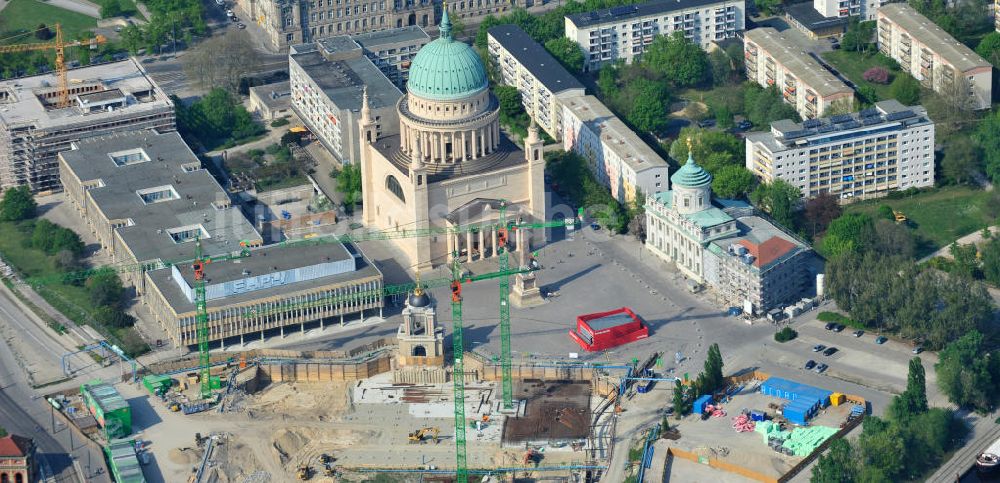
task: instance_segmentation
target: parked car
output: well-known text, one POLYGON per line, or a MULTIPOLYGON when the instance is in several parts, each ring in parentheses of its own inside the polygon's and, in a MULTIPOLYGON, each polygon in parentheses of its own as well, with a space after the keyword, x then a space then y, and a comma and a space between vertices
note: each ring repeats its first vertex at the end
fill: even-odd
POLYGON ((696 125, 700 128, 704 128, 711 127, 716 125, 716 120, 714 119, 704 119, 706 120, 699 121, 696 125))
POLYGON ((243 23, 238 23, 237 26, 240 29, 245 29, 246 27, 247 26, 243 23))
POLYGON ((836 326, 837 324, 830 322, 825 325, 825 329, 828 330, 833 330, 836 326))
POLYGON ((826 356, 830 356, 838 351, 839 350, 835 347, 829 347, 822 353, 826 356))
POLYGON ((922 353, 924 349, 923 350, 922 346, 916 346, 912 351, 913 354, 918 354, 922 353))
POLYGON ((853 332, 854 337, 859 338, 864 335, 865 331, 863 330, 857 330, 853 332))
POLYGON ((826 370, 829 366, 826 364, 821 363, 816 366, 814 370, 817 374, 822 373, 826 370))
POLYGON ((229 9, 226 11, 226 15, 229 17, 233 17, 234 15, 234 14, 233 10, 229 9))
POLYGON ((832 330, 837 333, 842 332, 845 328, 845 326, 841 324, 837 324, 832 330))
POLYGON ((812 351, 815 352, 820 352, 827 348, 825 347, 827 346, 820 344, 816 344, 818 345, 813 346, 812 351))
POLYGON ((747 120, 743 120, 738 123, 737 126, 740 130, 747 130, 751 128, 752 127, 752 123, 751 122, 747 120))
POLYGON ((880 345, 884 344, 888 340, 886 337, 882 336, 878 336, 875 340, 875 343, 880 345))
POLYGON ((813 360, 808 360, 805 364, 804 368, 807 370, 811 370, 812 369, 816 366, 816 362, 813 360))

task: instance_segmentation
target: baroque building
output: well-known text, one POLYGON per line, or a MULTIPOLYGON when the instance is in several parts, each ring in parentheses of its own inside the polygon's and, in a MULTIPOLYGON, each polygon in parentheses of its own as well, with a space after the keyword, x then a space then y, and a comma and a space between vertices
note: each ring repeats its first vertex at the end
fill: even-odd
MULTIPOLYGON (((384 230, 421 230, 483 225, 484 229, 431 236, 391 240, 415 269, 425 269, 447 262, 456 254, 469 261, 498 255, 498 232, 491 226, 498 222, 501 203, 506 202, 507 214, 510 220, 536 221, 545 219, 544 170, 541 139, 535 126, 530 129, 523 151, 501 133, 499 123, 499 102, 490 91, 485 67, 477 53, 468 45, 452 38, 449 14, 445 10, 440 25, 440 37, 424 46, 413 59, 405 92, 396 105, 399 122, 398 133, 380 135, 365 93, 359 123, 362 140, 361 158, 364 212, 363 221, 368 228, 384 230)), ((518 229, 512 249, 522 249, 530 244, 529 235, 518 229)))

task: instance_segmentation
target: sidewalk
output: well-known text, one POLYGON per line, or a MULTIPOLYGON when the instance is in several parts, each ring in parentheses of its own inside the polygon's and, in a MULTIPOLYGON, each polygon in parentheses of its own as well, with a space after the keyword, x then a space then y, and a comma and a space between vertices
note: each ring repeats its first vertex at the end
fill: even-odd
MULTIPOLYGON (((960 245, 977 244, 983 240, 982 234, 982 230, 978 230, 978 231, 962 237, 955 241, 960 245)), ((935 257, 941 257, 951 259, 950 244, 919 260, 918 264, 923 263, 935 257)), ((1000 235, 1000 226, 989 227, 991 232, 994 236, 1000 235)))

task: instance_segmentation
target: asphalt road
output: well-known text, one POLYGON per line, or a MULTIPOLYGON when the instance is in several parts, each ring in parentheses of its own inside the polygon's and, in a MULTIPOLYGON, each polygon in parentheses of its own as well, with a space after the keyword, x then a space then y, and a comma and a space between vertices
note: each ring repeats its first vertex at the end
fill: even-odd
POLYGON ((67 483, 80 481, 77 477, 73 462, 74 457, 79 463, 80 469, 88 476, 86 481, 103 483, 111 481, 107 474, 100 449, 94 444, 86 444, 81 435, 60 424, 53 428, 50 406, 41 398, 39 393, 31 388, 9 350, 0 350, 0 426, 4 427, 8 432, 32 438, 36 441, 43 475, 54 475, 54 481, 67 483), (100 469, 102 474, 94 476, 89 473, 100 469))

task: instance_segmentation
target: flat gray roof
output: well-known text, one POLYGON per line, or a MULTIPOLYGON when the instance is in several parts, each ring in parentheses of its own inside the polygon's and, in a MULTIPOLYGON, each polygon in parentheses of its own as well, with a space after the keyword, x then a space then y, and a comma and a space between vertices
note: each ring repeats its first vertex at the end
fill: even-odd
POLYGON ((630 5, 626 5, 588 12, 572 14, 565 16, 578 27, 584 27, 607 23, 613 23, 632 19, 658 15, 669 12, 688 10, 716 4, 736 3, 731 0, 660 0, 630 5))
POLYGON ((589 95, 566 100, 565 104, 574 114, 578 118, 591 129, 599 133, 602 143, 613 151, 637 173, 652 168, 668 167, 667 162, 661 157, 605 106, 600 100, 593 96, 589 95))
POLYGON ((200 224, 208 236, 201 239, 204 253, 210 255, 238 251, 241 239, 260 243, 262 238, 237 207, 218 209, 214 206, 230 206, 229 196, 201 164, 176 132, 160 134, 150 131, 132 131, 112 135, 85 139, 74 144, 75 149, 59 153, 63 160, 82 182, 102 180, 104 186, 87 190, 98 208, 110 220, 130 220, 116 230, 138 261, 160 260, 173 261, 191 259, 195 253, 195 242, 175 243, 167 230, 200 224), (161 186, 174 191, 176 197, 167 201, 145 203, 138 191, 161 186), (121 165, 115 163, 109 153, 129 153, 141 148, 147 161, 121 165))
MULTIPOLYGON (((214 262, 205 269, 207 278, 216 283, 244 278, 242 271, 247 270, 254 274, 271 273, 292 268, 308 266, 324 262, 331 252, 346 251, 343 246, 328 244, 324 245, 292 246, 273 245, 252 250, 250 257, 220 262, 214 262)), ((254 291, 228 296, 214 303, 209 302, 209 310, 222 305, 243 304, 281 292, 287 293, 308 290, 328 285, 347 283, 374 277, 381 279, 382 273, 356 249, 352 247, 359 255, 355 271, 299 282, 259 291, 254 291)), ((195 306, 187 298, 172 277, 171 269, 167 268, 146 272, 149 278, 177 314, 195 311, 195 306)), ((192 283, 193 277, 190 266, 178 266, 187 283, 192 283)))
POLYGON ((878 11, 879 18, 884 17, 898 26, 913 38, 941 57, 948 63, 963 72, 980 68, 992 68, 991 64, 942 29, 937 25, 919 13, 909 5, 905 3, 894 3, 880 7, 878 11))
POLYGON ((750 30, 745 33, 745 38, 755 44, 773 58, 787 70, 797 79, 814 90, 820 95, 824 97, 840 93, 849 93, 853 95, 854 91, 801 49, 794 40, 789 39, 771 27, 764 27, 750 30))
POLYGON ((888 128, 906 129, 912 127, 932 124, 923 105, 906 106, 893 99, 876 103, 874 107, 850 114, 843 114, 808 120, 797 123, 787 119, 771 122, 771 131, 751 133, 747 137, 751 142, 763 144, 769 151, 774 152, 833 142, 842 142, 846 133, 847 137, 859 137, 869 135, 873 132, 881 132, 888 128))
POLYGON ((425 44, 430 41, 430 36, 419 26, 408 26, 397 28, 366 33, 352 36, 353 40, 359 44, 364 48, 370 50, 377 50, 380 46, 402 43, 420 43, 422 40, 425 44))
POLYGON ((805 3, 798 3, 785 6, 785 12, 789 16, 809 30, 814 32, 818 30, 839 27, 844 28, 848 23, 848 17, 826 17, 816 10, 810 1, 805 3))
POLYGON ((261 100, 260 101, 272 108, 277 107, 286 106, 290 104, 291 100, 290 81, 287 81, 252 87, 249 90, 252 94, 261 100))
POLYGON ((327 60, 313 43, 295 46, 289 58, 299 65, 306 73, 324 92, 339 109, 361 110, 363 88, 367 85, 370 105, 372 109, 395 105, 402 93, 368 58, 362 55, 344 60, 327 60))
POLYGON ((551 92, 555 94, 572 89, 578 89, 582 91, 586 88, 569 72, 541 45, 535 41, 517 25, 507 24, 491 28, 488 32, 489 36, 494 39, 551 92))
POLYGON ((158 109, 173 108, 173 103, 166 94, 145 71, 134 57, 123 61, 79 68, 69 70, 67 74, 71 89, 94 87, 96 91, 116 89, 129 96, 128 105, 113 111, 102 110, 91 113, 83 113, 75 106, 62 109, 51 109, 40 101, 36 94, 56 92, 59 82, 55 73, 0 81, 0 123, 11 125, 26 123, 34 124, 36 129, 44 129, 79 123, 94 122, 133 115, 138 112, 158 109), (143 94, 139 99, 135 94, 143 94))

